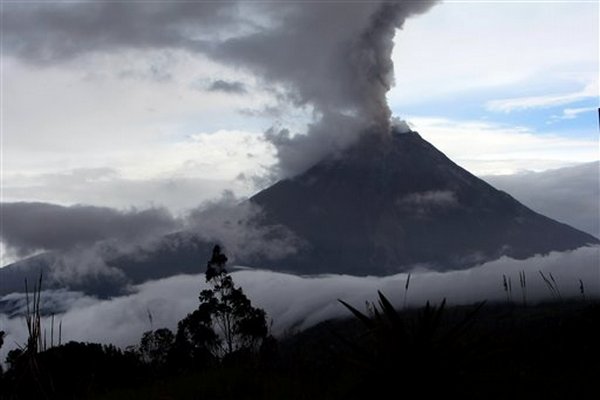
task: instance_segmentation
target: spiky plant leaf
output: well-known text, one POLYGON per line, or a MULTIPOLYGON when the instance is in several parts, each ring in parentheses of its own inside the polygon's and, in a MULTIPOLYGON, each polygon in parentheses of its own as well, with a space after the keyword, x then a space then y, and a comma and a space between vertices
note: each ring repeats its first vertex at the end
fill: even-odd
POLYGON ((355 308, 349 304, 340 299, 338 299, 338 303, 339 302, 343 305, 355 315, 355 317, 361 321, 364 325, 371 329, 375 326, 374 322, 366 315, 362 313, 355 308))

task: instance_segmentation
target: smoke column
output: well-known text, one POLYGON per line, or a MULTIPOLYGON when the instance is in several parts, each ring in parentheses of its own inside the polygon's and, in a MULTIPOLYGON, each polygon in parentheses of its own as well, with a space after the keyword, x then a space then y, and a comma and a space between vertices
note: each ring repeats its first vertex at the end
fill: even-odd
POLYGON ((273 20, 280 23, 250 35, 234 38, 219 44, 212 53, 216 58, 248 67, 262 76, 265 82, 282 82, 287 89, 287 97, 297 106, 307 105, 314 108, 315 121, 308 126, 307 135, 293 136, 287 129, 271 130, 265 136, 277 147, 280 171, 285 177, 301 172, 328 154, 341 150, 355 141, 360 134, 368 131, 383 134, 389 132, 391 114, 386 101, 386 94, 393 85, 393 64, 391 57, 396 29, 401 28, 409 16, 427 11, 434 1, 367 1, 349 3, 338 2, 292 3, 283 8, 280 4, 273 5, 273 20))

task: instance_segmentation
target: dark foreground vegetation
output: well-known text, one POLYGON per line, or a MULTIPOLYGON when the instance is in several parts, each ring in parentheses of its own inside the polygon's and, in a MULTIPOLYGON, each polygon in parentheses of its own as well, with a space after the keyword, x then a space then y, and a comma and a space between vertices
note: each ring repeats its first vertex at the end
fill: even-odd
POLYGON ((348 319, 324 322, 310 329, 275 340, 268 333, 266 316, 262 310, 253 307, 240 288, 236 287, 224 268, 226 259, 216 247, 205 275, 212 288, 200 293, 200 307, 180 322, 176 333, 164 328, 146 332, 137 346, 123 350, 97 344, 72 342, 48 348, 42 339, 34 312, 26 318, 32 335, 23 349, 10 352, 7 370, 0 374, 0 399, 313 399, 428 398, 458 396, 462 399, 578 399, 597 398, 597 380, 600 375, 600 304, 595 301, 561 301, 531 306, 504 304, 481 304, 448 308, 444 303, 415 310, 397 311, 380 292, 378 304, 368 304, 366 309, 341 302, 348 310, 348 319))

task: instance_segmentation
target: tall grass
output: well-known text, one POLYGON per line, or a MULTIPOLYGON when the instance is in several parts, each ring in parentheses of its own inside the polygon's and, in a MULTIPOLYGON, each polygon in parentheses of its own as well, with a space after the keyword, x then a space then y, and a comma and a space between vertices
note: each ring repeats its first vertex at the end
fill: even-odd
POLYGON ((26 370, 38 387, 43 398, 50 398, 42 382, 44 377, 37 356, 38 352, 45 350, 46 343, 43 339, 42 333, 41 314, 40 309, 42 285, 42 273, 40 273, 38 282, 34 284, 32 298, 30 297, 28 283, 27 279, 25 279, 26 305, 26 312, 25 319, 28 332, 28 338, 20 358, 22 363, 26 365, 26 370))
POLYGON ((562 300, 562 297, 557 283, 552 274, 553 273, 549 273, 549 277, 548 277, 540 270, 538 271, 541 277, 549 291, 552 297, 557 300, 562 300))
POLYGON ((507 276, 503 274, 503 286, 506 296, 506 300, 508 304, 512 303, 512 280, 510 276, 508 278, 507 276))
MULTIPOLYGON (((43 275, 40 273, 38 280, 34 285, 30 296, 28 282, 25 278, 26 310, 25 320, 28 332, 28 336, 26 346, 26 351, 31 354, 36 354, 47 350, 55 345, 54 337, 55 321, 55 317, 54 312, 51 316, 50 321, 50 343, 47 342, 47 331, 42 324, 41 298, 43 275)), ((59 323, 58 339, 57 343, 60 347, 62 340, 62 319, 59 323)))
POLYGON ((519 272, 519 278, 522 296, 522 302, 523 306, 527 307, 527 286, 526 275, 524 270, 520 271, 519 272))
MULTIPOLYGON (((44 369, 39 360, 38 354, 46 351, 50 348, 55 346, 55 316, 53 313, 50 318, 50 339, 48 343, 47 330, 42 323, 42 303, 41 301, 43 276, 41 272, 38 279, 34 284, 31 293, 27 279, 25 279, 25 288, 26 308, 25 321, 28 334, 27 341, 23 346, 19 346, 20 353, 16 361, 21 365, 24 376, 28 375, 32 382, 37 386, 40 398, 50 399, 55 391, 53 381, 50 372, 44 369)), ((62 319, 58 325, 58 338, 57 343, 59 347, 62 343, 62 319)))
POLYGON ((583 301, 586 301, 585 289, 583 281, 580 278, 579 281, 579 288, 580 294, 582 298, 583 301))
POLYGON ((410 283, 411 275, 409 272, 405 285, 405 288, 403 302, 403 309, 406 309, 407 300, 407 296, 410 283))
POLYGON ((43 351, 44 345, 42 338, 40 305, 42 285, 42 275, 40 272, 38 282, 34 284, 32 296, 33 296, 30 307, 30 299, 28 282, 25 278, 26 303, 26 314, 25 319, 28 332, 28 337, 26 345, 26 349, 29 354, 37 354, 40 349, 43 351))

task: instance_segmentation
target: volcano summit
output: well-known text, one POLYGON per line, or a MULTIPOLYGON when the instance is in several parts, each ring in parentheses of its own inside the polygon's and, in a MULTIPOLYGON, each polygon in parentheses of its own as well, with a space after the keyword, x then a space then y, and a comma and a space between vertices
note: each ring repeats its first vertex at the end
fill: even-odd
POLYGON ((280 224, 286 226, 306 243, 294 256, 266 264, 270 267, 304 273, 344 273, 360 275, 385 275, 401 272, 419 266, 437 270, 463 269, 504 256, 521 259, 554 251, 564 251, 599 242, 594 237, 532 211, 504 192, 497 190, 454 163, 415 132, 401 133, 396 132, 389 136, 367 135, 345 152, 321 162, 295 178, 281 181, 252 197, 250 201, 262 207, 265 224, 280 224))

